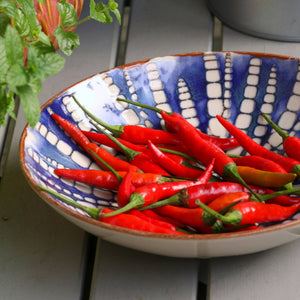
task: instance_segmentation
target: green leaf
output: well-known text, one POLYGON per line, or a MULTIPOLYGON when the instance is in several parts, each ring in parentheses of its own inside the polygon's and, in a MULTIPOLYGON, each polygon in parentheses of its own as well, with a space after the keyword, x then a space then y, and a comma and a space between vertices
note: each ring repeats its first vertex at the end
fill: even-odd
POLYGON ((75 26, 78 20, 77 15, 77 14, 73 5, 65 1, 59 1, 61 2, 57 2, 57 8, 62 21, 62 26, 65 27, 71 27, 75 26))
POLYGON ((18 32, 19 32, 20 36, 24 37, 30 34, 30 27, 27 19, 23 12, 20 10, 18 10, 15 17, 14 21, 14 25, 18 32))
POLYGON ((2 35, 6 30, 6 28, 10 23, 9 17, 3 12, 0 12, 0 36, 2 32, 2 35))
POLYGON ((9 68, 6 79, 7 79, 7 83, 9 88, 11 89, 14 87, 22 86, 27 84, 28 82, 28 77, 25 70, 24 66, 19 64, 14 64, 9 68))
POLYGON ((110 11, 115 14, 116 17, 119 23, 121 24, 121 17, 120 13, 118 9, 118 3, 117 3, 113 0, 109 0, 108 4, 107 5, 110 11))
POLYGON ((16 119, 16 117, 14 113, 15 103, 14 99, 13 92, 9 91, 7 92, 5 87, 0 87, 0 100, 1 98, 0 105, 0 126, 5 126, 7 122, 6 114, 7 116, 7 114, 13 118, 14 119, 16 119))
POLYGON ((56 38, 60 49, 65 55, 70 56, 75 48, 79 46, 80 42, 79 41, 79 37, 77 33, 72 31, 69 31, 65 32, 62 26, 59 25, 55 30, 55 32, 54 34, 56 38))
POLYGON ((7 59, 9 65, 12 65, 16 63, 22 64, 23 62, 23 47, 21 39, 16 29, 9 25, 6 30, 5 35, 5 47, 7 59))
POLYGON ((110 11, 108 7, 104 4, 101 2, 100 2, 96 4, 94 0, 91 0, 90 3, 90 14, 91 18, 103 23, 111 23, 113 20, 111 16, 110 15, 110 11))
POLYGON ((52 45, 48 36, 42 31, 40 31, 37 36, 37 37, 39 41, 40 42, 48 46, 51 46, 52 45))
POLYGON ((45 78, 51 76, 59 72, 63 69, 65 63, 65 59, 60 55, 56 53, 48 53, 43 56, 43 57, 40 64, 40 68, 42 69, 44 79, 45 78))
POLYGON ((9 66, 6 54, 5 45, 5 41, 3 37, 0 37, 0 83, 1 83, 5 82, 6 74, 8 70, 9 66))
POLYGON ((17 90, 17 94, 19 95, 22 106, 23 109, 28 122, 31 127, 35 126, 39 119, 40 113, 40 107, 38 99, 36 95, 30 86, 26 85, 27 86, 18 87, 17 90))
POLYGON ((39 23, 36 16, 36 12, 34 8, 33 0, 17 0, 18 3, 20 7, 27 19, 28 25, 29 23, 30 31, 33 33, 39 25, 39 23))
POLYGON ((0 10, 4 10, 8 17, 13 18, 14 18, 17 11, 17 6, 15 2, 11 0, 0 0, 0 10))
POLYGON ((15 120, 16 120, 16 116, 14 112, 15 107, 15 103, 14 94, 12 91, 8 91, 10 92, 6 93, 7 105, 7 114, 15 120))

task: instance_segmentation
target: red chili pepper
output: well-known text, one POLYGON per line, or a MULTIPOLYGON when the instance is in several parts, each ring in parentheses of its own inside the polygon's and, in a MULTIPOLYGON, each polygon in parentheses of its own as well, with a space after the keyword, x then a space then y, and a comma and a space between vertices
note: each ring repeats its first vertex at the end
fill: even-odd
POLYGON ((164 221, 168 223, 173 224, 175 227, 180 228, 184 228, 185 226, 185 224, 184 224, 178 220, 164 216, 161 215, 157 213, 150 209, 146 209, 142 211, 144 212, 143 213, 148 216, 154 219, 161 220, 159 221, 164 221))
POLYGON ((168 156, 154 145, 151 141, 148 141, 148 146, 157 162, 160 166, 166 170, 171 174, 176 176, 190 178, 198 178, 203 172, 204 171, 195 168, 191 168, 180 164, 181 163, 178 163, 168 156))
POLYGON ((123 178, 120 184, 118 189, 117 200, 118 206, 121 207, 125 206, 129 201, 131 194, 135 191, 136 187, 133 185, 132 180, 133 174, 131 170, 127 172, 127 173, 123 178))
POLYGON ((268 204, 251 201, 249 202, 241 202, 235 205, 233 209, 226 213, 224 216, 215 211, 199 201, 197 201, 198 205, 204 209, 207 213, 211 214, 222 222, 226 224, 237 226, 251 225, 264 223, 271 222, 281 221, 285 220, 290 217, 298 211, 300 207, 300 202, 293 205, 288 207, 284 207, 276 204, 268 204))
POLYGON ((145 152, 141 152, 135 151, 127 147, 120 142, 113 136, 107 133, 103 130, 96 124, 92 123, 95 127, 113 141, 120 148, 132 165, 134 165, 140 169, 144 172, 151 172, 167 176, 171 175, 170 174, 153 161, 151 157, 145 152))
MULTIPOLYGON (((103 133, 96 132, 90 131, 82 131, 86 136, 87 137, 93 141, 104 145, 112 148, 118 151, 121 151, 122 153, 122 149, 111 139, 106 135, 103 133)), ((126 140, 119 138, 117 138, 117 140, 127 147, 133 150, 141 152, 145 151, 147 149, 146 145, 136 144, 130 142, 126 140)))
MULTIPOLYGON (((178 204, 182 203, 184 206, 192 208, 199 206, 195 203, 197 199, 205 204, 209 204, 213 200, 218 197, 225 194, 237 192, 248 192, 248 190, 242 185, 238 183, 226 182, 208 182, 208 183, 193 187, 193 186, 183 190, 176 201, 175 197, 168 204, 178 204)), ((300 199, 296 200, 292 197, 286 196, 287 195, 298 190, 284 190, 275 192, 270 189, 262 187, 251 186, 252 190, 260 195, 261 199, 264 201, 281 204, 285 202, 285 206, 291 205, 300 200, 300 199)))
POLYGON ((220 122, 230 133, 230 134, 236 138, 241 146, 250 154, 255 155, 261 156, 274 161, 282 166, 288 172, 295 173, 300 175, 300 162, 291 158, 287 157, 281 155, 271 151, 260 145, 253 140, 246 134, 238 128, 220 116, 216 116, 220 122))
MULTIPOLYGON (((55 169, 54 172, 57 176, 73 180, 90 185, 95 187, 112 190, 118 190, 119 186, 119 182, 115 175, 111 171, 97 170, 89 169, 91 170, 71 169, 55 169)), ((168 177, 163 176, 159 174, 134 172, 132 174, 132 182, 136 187, 145 185, 149 184, 166 182, 173 181, 173 179, 168 177)), ((121 171, 117 173, 123 178, 127 173, 126 171, 121 171)))
POLYGON ((82 210, 88 214, 92 218, 108 224, 125 228, 130 229, 148 232, 157 233, 172 234, 181 235, 186 234, 180 231, 172 230, 157 225, 149 222, 134 215, 126 214, 120 214, 110 217, 103 217, 104 213, 106 215, 109 213, 113 212, 113 210, 108 208, 98 209, 100 208, 87 207, 53 190, 43 186, 39 186, 40 189, 54 196, 64 202, 82 210))
POLYGON ((214 210, 219 212, 220 211, 225 208, 229 205, 235 203, 237 203, 241 201, 245 202, 250 201, 251 198, 249 193, 245 192, 233 192, 235 193, 230 193, 222 195, 216 198, 208 204, 208 208, 209 207, 214 210))
POLYGON ((99 220, 104 223, 129 229, 137 230, 147 232, 158 233, 171 234, 182 235, 186 234, 176 230, 170 230, 172 229, 162 227, 145 220, 135 215, 131 214, 126 214, 122 213, 117 215, 110 216, 106 216, 114 211, 109 209, 105 208, 102 211, 102 216, 101 214, 99 220))
POLYGON ((194 126, 184 119, 175 118, 168 115, 162 111, 162 116, 168 126, 173 128, 176 132, 182 141, 184 145, 188 148, 192 156, 196 158, 205 165, 208 165, 213 158, 215 158, 214 170, 220 175, 224 177, 228 177, 236 180, 247 188, 252 195, 260 202, 259 196, 253 192, 247 184, 240 176, 238 172, 237 167, 233 160, 229 157, 217 146, 203 139, 198 135, 194 126))
MULTIPOLYGON (((196 131, 201 138, 209 142, 214 144, 224 151, 232 149, 238 147, 239 145, 238 141, 234 138, 230 137, 231 138, 221 138, 208 135, 202 132, 198 129, 196 131)), ((180 114, 176 113, 172 113, 171 116, 178 117, 176 118, 185 120, 180 114)))
POLYGON ((208 180, 208 174, 211 174, 213 167, 213 161, 199 179, 194 181, 189 180, 183 181, 169 182, 158 184, 152 184, 144 186, 137 188, 131 196, 129 200, 128 204, 118 209, 110 214, 108 215, 117 215, 115 214, 126 212, 132 209, 137 208, 146 207, 151 204, 162 199, 170 197, 175 194, 179 191, 185 188, 195 185, 201 185, 208 180))
POLYGON ((150 223, 170 230, 176 231, 177 229, 174 225, 165 221, 159 220, 151 217, 147 215, 146 215, 144 211, 143 212, 136 209, 133 209, 129 211, 128 214, 134 215, 144 220, 149 222, 150 223))
POLYGON ((265 114, 263 112, 262 115, 265 119, 275 130, 282 138, 283 140, 283 147, 287 155, 292 158, 296 160, 300 161, 300 138, 299 138, 295 136, 291 136, 285 132, 275 123, 265 114))
MULTIPOLYGON (((198 133, 200 137, 211 142, 215 144, 223 150, 227 150, 232 149, 240 145, 238 143, 234 138, 222 138, 211 136, 208 135, 204 133, 197 129, 198 133)), ((156 112, 162 114, 162 110, 156 107, 155 107, 139 102, 132 101, 127 99, 117 98, 118 101, 120 101, 132 104, 136 106, 142 107, 156 112)), ((169 113, 165 111, 163 112, 165 113, 175 117, 184 119, 180 114, 176 113, 169 113)), ((167 128, 170 129, 172 128, 167 128)))
POLYGON ((274 172, 287 173, 287 171, 280 165, 273 161, 260 156, 254 155, 249 155, 245 156, 237 157, 232 157, 237 166, 246 166, 251 167, 265 171, 274 172))
MULTIPOLYGON (((210 233, 211 231, 210 226, 206 225, 202 217, 204 212, 203 208, 199 207, 195 208, 189 208, 177 206, 170 205, 166 205, 161 207, 155 208, 155 211, 162 215, 174 218, 180 221, 185 224, 194 228, 198 231, 202 233, 210 233)), ((232 204, 241 201, 248 201, 250 198, 250 194, 245 192, 241 192, 239 193, 232 193, 220 196, 211 202, 209 206, 216 211, 220 211, 232 204)))
POLYGON ((86 152, 88 154, 98 163, 100 167, 106 170, 108 168, 102 162, 93 155, 90 151, 92 151, 96 154, 115 169, 119 171, 127 171, 131 168, 133 171, 137 171, 140 169, 138 167, 134 166, 129 163, 118 158, 114 156, 104 149, 95 144, 90 142, 88 138, 83 134, 80 129, 67 120, 56 114, 52 114, 51 116, 70 136, 78 145, 82 147, 86 152))
POLYGON ((165 205, 167 206, 162 206, 154 209, 156 210, 154 211, 164 216, 170 217, 178 220, 187 226, 189 226, 197 230, 198 232, 202 233, 206 233, 210 231, 209 227, 205 225, 204 221, 202 219, 203 209, 198 207, 199 208, 189 208, 177 206, 169 205, 165 205))
POLYGON ((94 121, 108 130, 112 133, 117 137, 137 144, 147 144, 149 139, 156 144, 161 144, 180 145, 181 143, 177 136, 163 130, 144 127, 136 125, 110 125, 99 119, 85 108, 74 96, 72 96, 74 100, 81 109, 94 121))

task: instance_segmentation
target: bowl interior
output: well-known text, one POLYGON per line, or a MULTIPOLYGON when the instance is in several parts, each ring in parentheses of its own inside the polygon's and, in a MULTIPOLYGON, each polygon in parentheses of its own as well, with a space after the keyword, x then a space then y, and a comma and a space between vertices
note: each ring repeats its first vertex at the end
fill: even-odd
MULTIPOLYGON (((39 123, 33 129, 27 126, 24 130, 20 146, 21 162, 26 178, 34 188, 38 184, 47 186, 78 201, 87 206, 97 207, 102 206, 116 206, 114 192, 93 187, 73 181, 62 179, 54 174, 54 168, 91 169, 99 168, 65 133, 49 116, 53 112, 60 115, 85 130, 91 130, 91 126, 86 116, 71 98, 73 94, 89 110, 99 118, 110 124, 138 124, 159 129, 163 124, 158 114, 148 110, 116 101, 117 96, 155 106, 164 110, 178 112, 196 127, 209 134, 226 138, 228 134, 217 121, 216 116, 221 115, 236 125, 261 144, 270 149, 282 152, 282 139, 273 132, 260 115, 263 111, 290 134, 300 136, 299 112, 300 108, 300 76, 298 59, 266 54, 227 52, 218 53, 208 52, 167 56, 139 62, 106 71, 90 77, 68 88, 47 102, 43 107, 39 123)), ((62 203, 57 198, 51 199, 79 215, 86 215, 82 211, 62 203)), ((243 154, 241 147, 230 151, 234 154, 243 154)), ((44 200, 45 195, 36 189, 44 200)))

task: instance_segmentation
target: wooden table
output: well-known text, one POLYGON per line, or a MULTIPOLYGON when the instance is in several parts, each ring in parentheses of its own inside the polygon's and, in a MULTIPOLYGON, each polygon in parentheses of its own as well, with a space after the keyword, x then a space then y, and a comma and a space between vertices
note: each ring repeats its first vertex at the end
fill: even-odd
MULTIPOLYGON (((66 220, 49 207, 31 190, 22 173, 19 165, 18 146, 21 133, 26 123, 22 110, 19 110, 16 124, 11 122, 8 130, 0 129, 1 177, 0 192, 0 300, 37 299, 144 299, 211 299, 299 299, 298 277, 300 273, 300 240, 277 248, 256 254, 233 257, 210 259, 186 259, 163 257, 140 252, 115 245, 90 235, 66 220)), ((38 96, 42 104, 66 87, 90 75, 121 64, 158 56, 181 53, 220 50, 233 50, 265 52, 296 56, 300 56, 300 43, 290 43, 266 40, 245 35, 223 25, 210 14, 204 0, 131 0, 133 1, 119 1, 123 16, 123 26, 98 24, 92 21, 79 27, 78 32, 81 37, 81 45, 67 61, 65 70, 45 82, 43 92, 38 96)), ((88 0, 83 11, 88 9, 88 0)))

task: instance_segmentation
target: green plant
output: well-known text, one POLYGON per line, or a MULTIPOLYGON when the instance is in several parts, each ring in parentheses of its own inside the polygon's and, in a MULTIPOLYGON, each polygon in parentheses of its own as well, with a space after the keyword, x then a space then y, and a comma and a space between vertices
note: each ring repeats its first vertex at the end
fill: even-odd
POLYGON ((51 35, 45 33, 38 19, 38 15, 36 7, 37 2, 44 4, 45 0, 0 0, 0 126, 6 125, 6 115, 16 119, 14 112, 15 104, 15 95, 18 96, 28 122, 32 127, 38 122, 40 114, 40 107, 37 95, 42 91, 42 83, 46 78, 59 72, 63 69, 65 61, 65 56, 70 56, 75 48, 79 46, 80 43, 78 34, 73 29, 83 22, 94 19, 100 22, 109 24, 113 21, 112 14, 121 22, 121 18, 118 8, 118 4, 113 0, 109 0, 106 5, 101 1, 97 3, 93 0, 90 0, 90 15, 80 20, 74 6, 69 1, 61 0, 49 0, 56 2, 58 11, 61 21, 56 27, 51 35), (60 51, 56 51, 59 47, 60 51))

